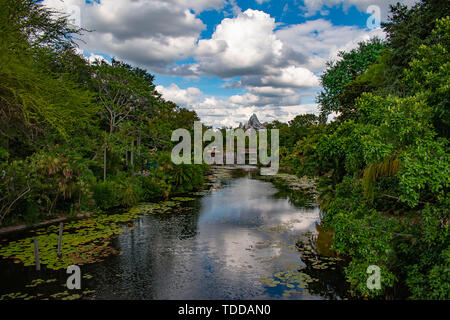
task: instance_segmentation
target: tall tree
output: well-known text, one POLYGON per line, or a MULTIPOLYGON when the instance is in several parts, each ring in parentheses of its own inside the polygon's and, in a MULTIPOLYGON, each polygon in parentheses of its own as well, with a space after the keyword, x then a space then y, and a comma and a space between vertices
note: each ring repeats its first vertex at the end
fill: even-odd
POLYGON ((340 59, 336 61, 331 61, 327 63, 327 68, 321 77, 321 82, 323 90, 318 96, 317 101, 320 105, 321 117, 322 121, 326 121, 331 113, 334 112, 344 116, 349 114, 354 113, 353 105, 344 103, 341 99, 344 92, 345 86, 354 80, 368 69, 368 67, 376 62, 382 51, 385 47, 384 43, 379 38, 375 38, 369 41, 360 43, 357 48, 348 52, 340 52, 338 56, 340 59))
MULTIPOLYGON (((149 114, 153 111, 151 107, 155 98, 156 93, 152 82, 153 77, 141 69, 133 68, 129 65, 119 61, 112 60, 111 64, 103 61, 97 63, 93 68, 93 85, 97 92, 98 101, 103 108, 100 114, 107 129, 107 134, 103 145, 104 163, 103 179, 106 180, 106 168, 108 144, 112 135, 116 133, 121 128, 124 123, 145 113, 149 114)), ((134 149, 134 140, 132 140, 132 149, 134 149)))

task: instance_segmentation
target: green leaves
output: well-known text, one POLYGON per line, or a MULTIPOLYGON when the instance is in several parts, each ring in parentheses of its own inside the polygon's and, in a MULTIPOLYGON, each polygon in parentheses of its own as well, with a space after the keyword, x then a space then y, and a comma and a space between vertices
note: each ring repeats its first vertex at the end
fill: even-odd
POLYGON ((55 225, 31 231, 36 235, 2 244, 0 245, 0 256, 6 258, 14 259, 15 263, 22 263, 26 266, 34 266, 33 238, 37 235, 39 243, 39 255, 41 264, 46 265, 47 268, 57 270, 68 266, 74 264, 80 265, 102 261, 106 257, 112 254, 121 254, 110 246, 110 237, 132 229, 132 222, 141 215, 161 213, 178 206, 180 202, 174 201, 167 201, 169 202, 159 204, 153 203, 145 203, 132 208, 126 212, 119 214, 100 214, 86 219, 69 222, 64 225, 64 230, 62 250, 62 258, 57 257, 58 231, 59 226, 55 225))
POLYGON ((428 105, 431 107, 433 124, 439 136, 448 138, 449 134, 450 104, 449 100, 450 92, 450 55, 449 51, 450 45, 450 18, 448 17, 436 21, 436 27, 431 36, 430 45, 423 45, 419 48, 417 56, 410 64, 409 68, 405 72, 405 83, 411 92, 421 92, 428 105))
POLYGON ((342 58, 336 62, 327 62, 327 69, 322 76, 321 79, 323 90, 318 96, 317 101, 320 105, 321 113, 322 118, 326 119, 331 112, 340 112, 342 116, 353 112, 352 107, 352 101, 348 104, 342 104, 341 100, 346 85, 353 81, 359 76, 364 73, 371 64, 374 64, 385 46, 381 40, 375 38, 367 42, 360 43, 358 48, 348 52, 340 52, 338 57, 342 58))
MULTIPOLYGON (((65 18, 54 19, 53 13, 37 0, 0 0, 0 173, 0 223, 34 222, 58 213, 75 213, 96 208, 94 200, 98 200, 97 208, 104 209, 119 205, 130 206, 145 198, 140 182, 131 177, 145 167, 146 161, 156 153, 165 153, 172 148, 171 133, 173 129, 183 127, 192 129, 193 122, 199 119, 195 113, 163 100, 153 84, 154 76, 144 70, 116 60, 106 63, 91 64, 82 56, 78 56, 73 38, 80 30, 73 29, 65 18), (105 185, 96 186, 98 180, 103 180, 104 168, 108 178, 121 177, 114 182, 114 197, 105 185)), ((148 197, 158 194, 157 198, 167 198, 172 191, 171 184, 175 185, 173 192, 182 192, 201 188, 204 168, 172 169, 176 175, 161 180, 154 176, 155 192, 149 192, 148 197)), ((170 157, 163 160, 170 163, 170 157)), ((164 173, 170 175, 169 168, 164 173)), ((154 187, 147 185, 148 190, 154 187)))
POLYGON ((443 202, 446 196, 445 191, 450 187, 450 156, 447 151, 448 149, 448 140, 441 138, 435 141, 425 140, 419 140, 416 144, 411 146, 406 152, 401 155, 401 169, 399 175, 399 185, 402 192, 401 196, 401 200, 407 203, 410 207, 414 207, 418 205, 420 201, 428 201, 435 205, 443 202))
POLYGON ((450 77, 449 47, 450 21, 448 17, 435 21, 436 17, 448 15, 448 5, 430 1, 423 1, 409 10, 400 6, 394 8, 391 23, 386 25, 389 38, 385 49, 366 46, 341 55, 342 59, 335 63, 330 63, 322 78, 324 90, 318 98, 323 114, 339 112, 337 120, 326 125, 323 130, 298 141, 296 151, 303 156, 296 172, 304 172, 312 159, 315 169, 307 172, 323 174, 319 181, 326 181, 326 185, 319 188, 321 207, 324 212, 324 223, 335 230, 334 246, 341 253, 353 258, 345 272, 355 295, 371 297, 382 296, 392 287, 406 283, 412 298, 449 299, 449 236, 448 231, 450 166, 448 148, 450 77), (373 263, 381 268, 382 289, 374 291, 368 290, 366 268, 373 263), (371 53, 372 60, 363 58, 371 53), (423 38, 417 38, 414 29, 423 38))

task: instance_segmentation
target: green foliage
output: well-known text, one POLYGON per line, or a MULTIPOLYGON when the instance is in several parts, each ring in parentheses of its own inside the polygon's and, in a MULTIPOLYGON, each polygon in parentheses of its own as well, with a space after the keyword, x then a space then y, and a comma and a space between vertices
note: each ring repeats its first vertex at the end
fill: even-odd
POLYGON ((147 176, 142 176, 138 177, 142 190, 143 194, 143 198, 147 201, 156 201, 164 199, 168 197, 167 190, 171 191, 171 186, 167 184, 164 180, 159 179, 153 175, 147 176))
POLYGON ((398 156, 393 155, 389 156, 381 162, 373 164, 369 164, 364 170, 362 181, 364 192, 365 197, 373 199, 373 185, 376 180, 382 177, 389 177, 393 176, 397 174, 400 168, 400 164, 398 156))
POLYGON ((97 207, 104 209, 108 209, 117 206, 119 203, 116 197, 115 188, 115 184, 109 181, 105 181, 94 185, 92 189, 93 193, 93 197, 95 201, 97 207))
MULTIPOLYGON (((299 176, 318 176, 323 223, 335 231, 334 248, 351 260, 345 272, 354 296, 387 297, 396 288, 407 289, 407 297, 415 299, 450 299, 449 196, 450 169, 448 147, 450 68, 450 33, 449 4, 445 1, 423 0, 409 9, 401 5, 393 6, 390 20, 384 27, 388 37, 386 42, 376 39, 361 43, 355 50, 340 53, 338 61, 328 63, 322 78, 323 91, 317 96, 322 115, 299 115, 287 124, 275 121, 267 127, 280 129, 281 165, 292 169, 299 176), (381 290, 369 290, 366 285, 368 265, 381 267, 381 290), (331 113, 337 113, 336 121, 325 123, 331 113)), ((156 201, 200 189, 207 169, 205 165, 173 165, 170 160, 171 131, 180 127, 193 131, 193 122, 200 120, 196 114, 161 98, 153 83, 153 76, 145 70, 117 61, 92 65, 75 53, 74 35, 82 31, 71 28, 65 18, 51 19, 51 13, 36 0, 0 0, 0 223, 33 222, 61 213, 132 206, 141 201, 156 201), (148 169, 148 163, 158 164, 148 169)), ((114 233, 115 226, 101 232, 101 237, 114 233)), ((27 250, 25 260, 30 259, 32 253, 27 250)))
POLYGON ((391 50, 389 54, 389 63, 392 67, 393 72, 389 75, 399 78, 395 74, 397 71, 401 75, 403 69, 407 68, 409 63, 414 59, 420 46, 429 43, 430 37, 434 27, 435 21, 438 19, 444 18, 450 15, 450 5, 448 1, 422 0, 411 8, 399 3, 391 8, 391 14, 388 22, 382 25, 387 34, 388 43, 391 50))
POLYGON ((427 140, 422 140, 413 145, 404 152, 401 156, 401 169, 399 173, 399 182, 400 200, 407 203, 411 207, 415 207, 421 202, 425 201, 437 205, 446 202, 447 192, 450 185, 450 156, 448 152, 448 140, 442 138, 435 141, 427 140))
POLYGON ((65 17, 55 18, 51 11, 36 0, 0 0, 0 224, 26 221, 31 223, 62 213, 74 214, 83 210, 106 209, 117 206, 129 207, 143 200, 163 200, 170 195, 202 188, 205 166, 173 167, 167 153, 172 147, 171 131, 180 127, 192 130, 194 121, 200 120, 194 112, 179 107, 171 102, 163 100, 153 84, 154 76, 144 70, 119 61, 91 63, 76 53, 75 36, 84 31, 72 27, 65 17), (149 161, 158 161, 161 171, 147 179, 135 175, 145 168, 149 161))
POLYGON ((426 100, 428 105, 432 108, 432 112, 433 124, 438 135, 448 138, 449 134, 450 104, 449 100, 450 92, 450 55, 449 51, 450 45, 450 17, 445 18, 437 21, 436 26, 430 37, 430 45, 421 45, 415 59, 410 63, 410 67, 406 71, 405 84, 408 86, 411 93, 420 92, 426 100))
POLYGON ((450 300, 450 271, 448 267, 450 264, 450 249, 448 248, 442 252, 441 262, 439 263, 434 262, 432 266, 428 270, 424 272, 420 270, 418 265, 414 265, 409 269, 407 281, 408 287, 411 288, 412 298, 416 299, 433 300, 450 300))
POLYGON ((204 176, 208 168, 206 165, 188 165, 184 164, 178 165, 174 165, 170 160, 170 153, 166 152, 162 152, 157 154, 150 160, 156 163, 161 163, 157 168, 152 168, 147 172, 147 176, 141 177, 141 184, 145 194, 152 199, 166 199, 170 196, 184 193, 192 191, 196 191, 201 189, 204 183, 204 176))
POLYGON ((137 182, 135 178, 129 178, 121 181, 118 185, 117 192, 120 196, 120 203, 122 206, 129 207, 136 205, 140 201, 142 200, 142 190, 137 182))
POLYGON ((359 76, 364 73, 371 64, 375 63, 384 48, 384 43, 380 40, 375 38, 367 42, 360 43, 358 48, 348 52, 339 52, 339 60, 335 62, 333 61, 327 63, 327 69, 321 77, 321 82, 323 90, 319 95, 317 100, 320 105, 321 113, 321 117, 325 122, 331 112, 338 112, 344 116, 354 112, 352 106, 345 103, 347 99, 343 97, 346 86, 353 81, 359 76))
POLYGON ((20 1, 2 0, 0 14, 0 62, 0 91, 2 136, 6 137, 6 146, 9 142, 14 143, 14 135, 25 134, 31 140, 43 131, 52 129, 56 130, 65 138, 76 130, 80 128, 79 124, 88 121, 96 111, 96 107, 90 104, 90 94, 69 79, 65 79, 63 74, 55 74, 51 69, 47 61, 53 59, 56 48, 71 46, 70 32, 77 32, 64 24, 64 19, 52 20, 49 12, 35 1, 20 1))
MULTIPOLYGON (((424 0, 408 10, 400 5, 394 7, 391 20, 385 27, 389 40, 384 44, 376 39, 365 43, 348 53, 341 53, 339 62, 329 63, 322 77, 323 91, 318 97, 323 119, 331 112, 339 113, 334 122, 303 127, 301 134, 292 141, 286 138, 282 151, 282 164, 291 168, 299 175, 318 176, 319 199, 323 213, 323 224, 335 230, 334 249, 351 260, 345 272, 353 295, 359 297, 392 297, 393 292, 405 292, 400 296, 415 299, 448 299, 450 294, 449 223, 449 205, 450 160, 448 151, 449 87, 449 45, 450 25, 448 3, 424 0), (368 277, 366 270, 371 264, 381 267, 381 290, 369 290, 366 284, 368 277)), ((285 137, 293 136, 297 128, 278 123, 276 127, 283 128, 285 137)))

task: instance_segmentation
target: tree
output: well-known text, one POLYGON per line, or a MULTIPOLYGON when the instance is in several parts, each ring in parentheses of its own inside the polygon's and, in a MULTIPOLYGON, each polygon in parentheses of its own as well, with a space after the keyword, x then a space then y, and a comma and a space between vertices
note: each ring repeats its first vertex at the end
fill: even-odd
POLYGON ((450 4, 448 1, 434 0, 421 0, 411 8, 401 4, 400 2, 391 7, 391 12, 388 22, 382 24, 383 28, 387 34, 387 42, 391 50, 389 52, 389 64, 391 67, 390 75, 397 79, 402 76, 402 70, 408 67, 409 63, 415 58, 419 48, 423 44, 428 44, 430 36, 435 25, 435 20, 444 18, 450 15, 450 4))
POLYGON ((367 70, 369 66, 375 63, 385 47, 384 43, 379 39, 375 38, 366 42, 361 42, 357 48, 349 52, 340 52, 338 55, 341 60, 335 61, 331 61, 327 63, 327 68, 321 77, 321 82, 323 90, 318 96, 317 101, 320 105, 321 118, 324 122, 333 111, 343 117, 354 112, 353 105, 346 103, 345 99, 341 99, 346 85, 353 81, 367 70))
POLYGON ((37 138, 54 130, 66 138, 75 131, 80 129, 80 123, 89 122, 92 115, 97 109, 92 105, 89 93, 79 87, 77 83, 59 73, 53 73, 47 62, 53 58, 53 52, 59 48, 68 48, 72 44, 70 33, 78 31, 69 27, 64 19, 53 20, 50 13, 35 1, 16 1, 2 0, 0 15, 0 92, 0 124, 1 146, 9 150, 16 147, 14 151, 8 153, 12 156, 32 151, 37 138))
POLYGON ((106 165, 108 144, 111 144, 111 136, 116 133, 121 126, 133 116, 137 116, 140 109, 148 105, 153 98, 154 88, 152 83, 153 77, 145 72, 141 69, 134 68, 124 63, 112 59, 111 65, 103 61, 98 63, 93 68, 93 85, 96 89, 99 103, 104 107, 101 112, 101 116, 105 121, 108 136, 105 136, 104 146, 103 144, 104 163, 103 180, 106 180, 106 165))
MULTIPOLYGON (((373 65, 345 87, 344 96, 348 94, 347 89, 355 87, 354 110, 351 119, 330 123, 317 144, 317 151, 321 166, 330 168, 328 173, 334 178, 331 192, 321 194, 324 223, 335 230, 334 245, 339 252, 351 256, 352 260, 346 270, 346 274, 355 295, 388 296, 393 287, 406 283, 410 297, 420 299, 448 299, 450 295, 449 278, 448 190, 449 162, 447 131, 449 56, 448 52, 449 28, 449 18, 438 20, 434 31, 430 31, 417 50, 406 68, 400 69, 396 84, 384 77, 393 69, 388 62, 392 52, 388 51, 373 65), (365 285, 365 268, 372 264, 380 266, 384 281, 382 291, 368 291, 365 285), (373 87, 372 92, 359 93, 357 86, 365 81, 373 87)), ((401 33, 404 29, 396 27, 392 29, 401 33)), ((388 48, 394 52, 405 48, 388 48)), ((404 52, 395 52, 395 56, 404 52)))
POLYGON ((159 156, 172 148, 171 131, 180 127, 192 129, 193 122, 199 120, 195 112, 180 108, 176 104, 163 100, 153 84, 154 76, 145 70, 114 59, 111 63, 90 64, 85 57, 77 53, 75 39, 80 29, 71 27, 64 16, 56 15, 37 0, 0 0, 0 224, 21 221, 34 222, 52 215, 96 208, 105 209, 118 205, 129 206, 143 200, 160 199, 162 195, 168 196, 173 192, 180 192, 201 186, 205 167, 179 168, 173 172, 192 180, 181 179, 171 180, 172 169, 169 163, 161 163, 157 171, 160 175, 153 176, 149 179, 134 176, 135 167, 140 164, 143 168, 145 161, 166 162, 171 159, 159 156), (104 156, 103 164, 96 160, 102 152, 104 156), (107 163, 111 174, 106 181, 107 163), (170 188, 174 180, 178 186, 170 188))
POLYGON ((410 93, 421 92, 427 101, 427 104, 433 108, 433 124, 439 136, 449 138, 450 103, 448 98, 450 94, 450 18, 447 17, 436 21, 436 28, 431 34, 428 41, 429 45, 422 45, 418 50, 415 59, 410 63, 410 67, 407 69, 404 84, 408 89, 410 93))

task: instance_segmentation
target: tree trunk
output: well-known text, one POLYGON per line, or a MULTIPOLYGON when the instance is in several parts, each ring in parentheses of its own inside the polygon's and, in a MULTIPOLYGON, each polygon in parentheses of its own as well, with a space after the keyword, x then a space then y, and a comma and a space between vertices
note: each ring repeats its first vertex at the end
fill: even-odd
POLYGON ((106 179, 106 170, 107 154, 106 156, 107 148, 106 144, 105 142, 104 149, 104 161, 103 180, 105 183, 106 179))
POLYGON ((140 156, 140 150, 139 148, 141 144, 141 133, 139 130, 139 135, 137 141, 138 152, 138 156, 140 156))
POLYGON ((130 161, 132 168, 134 165, 134 150, 133 152, 134 145, 134 141, 131 142, 131 147, 132 149, 130 153, 130 161))
POLYGON ((137 140, 137 148, 138 148, 137 152, 138 158, 140 163, 139 163, 142 168, 142 161, 140 148, 141 144, 141 133, 139 130, 139 134, 137 140))
POLYGON ((132 148, 130 153, 130 157, 131 171, 132 176, 134 176, 134 150, 133 152, 134 144, 134 139, 131 143, 131 148, 132 148))

